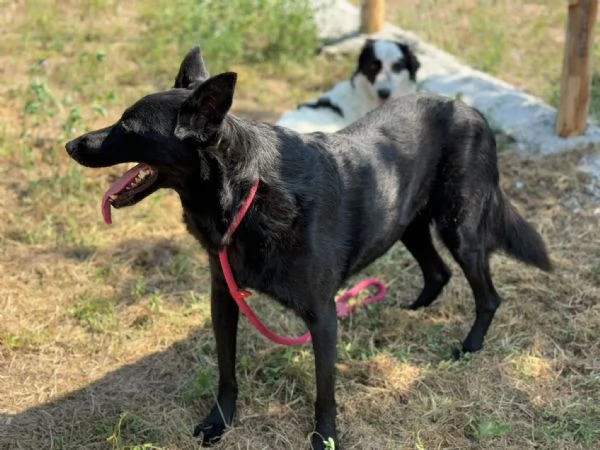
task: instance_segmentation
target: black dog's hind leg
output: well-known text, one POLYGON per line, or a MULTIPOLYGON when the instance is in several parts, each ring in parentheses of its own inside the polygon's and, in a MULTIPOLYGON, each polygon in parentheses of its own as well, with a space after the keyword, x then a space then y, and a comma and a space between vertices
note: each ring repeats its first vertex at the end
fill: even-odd
POLYGON ((458 358, 464 353, 477 351, 481 349, 488 329, 501 302, 501 298, 493 284, 489 268, 489 258, 488 251, 484 248, 484 244, 476 233, 469 231, 462 225, 458 230, 451 232, 442 232, 442 236, 451 253, 460 266, 473 292, 476 309, 476 318, 474 324, 462 345, 462 349, 456 349, 453 353, 454 358, 458 358))
POLYGON ((209 445, 219 441, 226 427, 231 424, 235 411, 235 405, 238 391, 235 373, 236 343, 239 308, 231 296, 218 266, 218 262, 211 260, 211 270, 212 274, 211 287, 211 315, 216 344, 219 372, 219 380, 217 400, 207 417, 195 428, 194 436, 201 436, 204 445, 209 445))
POLYGON ((337 320, 335 303, 332 298, 319 304, 317 309, 308 314, 304 319, 312 336, 312 342, 315 360, 316 390, 315 415, 315 430, 312 436, 312 448, 316 450, 326 449, 324 442, 331 438, 335 443, 335 449, 339 449, 336 430, 335 375, 336 346, 337 334, 337 320))
POLYGON ((452 274, 450 270, 441 258, 434 246, 431 234, 428 220, 420 218, 413 221, 406 229, 401 239, 403 243, 416 260, 420 267, 423 275, 424 282, 424 286, 419 296, 408 308, 414 310, 422 307, 426 307, 436 300, 443 289, 450 279, 452 274))

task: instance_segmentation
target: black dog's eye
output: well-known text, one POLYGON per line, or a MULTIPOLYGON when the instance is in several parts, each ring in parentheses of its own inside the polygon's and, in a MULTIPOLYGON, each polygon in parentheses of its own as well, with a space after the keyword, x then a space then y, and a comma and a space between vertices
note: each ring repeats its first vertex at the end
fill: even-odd
POLYGON ((406 67, 405 61, 401 60, 396 62, 392 65, 392 71, 397 73, 405 69, 406 67))

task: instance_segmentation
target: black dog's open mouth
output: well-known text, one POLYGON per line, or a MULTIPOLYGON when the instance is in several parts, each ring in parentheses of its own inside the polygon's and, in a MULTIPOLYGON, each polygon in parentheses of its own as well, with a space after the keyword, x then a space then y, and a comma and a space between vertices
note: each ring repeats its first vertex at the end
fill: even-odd
POLYGON ((113 183, 105 193, 102 202, 102 212, 105 223, 112 224, 111 210, 111 206, 118 208, 134 205, 158 189, 158 170, 150 165, 141 163, 126 172, 123 176, 113 183))

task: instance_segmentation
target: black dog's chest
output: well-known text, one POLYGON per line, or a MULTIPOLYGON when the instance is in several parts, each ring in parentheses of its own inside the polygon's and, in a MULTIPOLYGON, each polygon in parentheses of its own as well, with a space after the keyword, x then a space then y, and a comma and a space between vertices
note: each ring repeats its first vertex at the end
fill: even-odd
MULTIPOLYGON (((226 250, 229 259, 236 284, 242 289, 251 289, 267 295, 287 307, 295 310, 293 296, 294 285, 302 275, 301 273, 294 273, 293 262, 281 264, 282 256, 277 257, 278 252, 268 248, 269 242, 261 242, 261 238, 249 239, 243 239, 243 236, 236 236, 232 245, 226 250), (239 241, 246 241, 244 246, 239 245, 239 241)), ((222 268, 218 262, 218 255, 223 234, 217 230, 216 226, 213 222, 196 217, 188 211, 184 211, 183 218, 188 231, 214 258, 215 263, 219 264, 218 271, 222 274, 222 268)))
POLYGON ((189 233, 210 253, 216 255, 220 246, 224 230, 220 229, 215 222, 208 217, 202 216, 198 217, 184 209, 183 216, 183 220, 189 233))

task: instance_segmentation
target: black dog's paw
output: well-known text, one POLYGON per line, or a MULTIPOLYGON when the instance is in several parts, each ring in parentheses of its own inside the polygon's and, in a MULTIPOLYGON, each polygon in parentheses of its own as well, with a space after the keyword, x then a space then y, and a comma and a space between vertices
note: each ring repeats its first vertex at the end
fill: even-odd
POLYGON ((318 433, 314 433, 311 440, 311 450, 342 450, 337 439, 330 437, 325 439, 318 433))
POLYGON ((463 358, 467 352, 465 350, 461 345, 460 347, 456 347, 452 350, 451 355, 452 353, 452 359, 456 361, 457 361, 463 358))
POLYGON ((468 348, 463 345, 460 345, 460 346, 453 349, 452 352, 452 359, 456 361, 461 360, 478 351, 480 349, 474 349, 476 350, 470 349, 468 348))
POLYGON ((225 430, 226 426, 224 423, 215 423, 207 421, 204 421, 195 427, 194 433, 194 437, 201 437, 203 446, 210 446, 218 442, 221 438, 225 430))
POLYGON ((415 311, 426 308, 429 305, 424 305, 419 303, 418 300, 409 304, 405 304, 400 306, 400 309, 410 311, 415 311))

